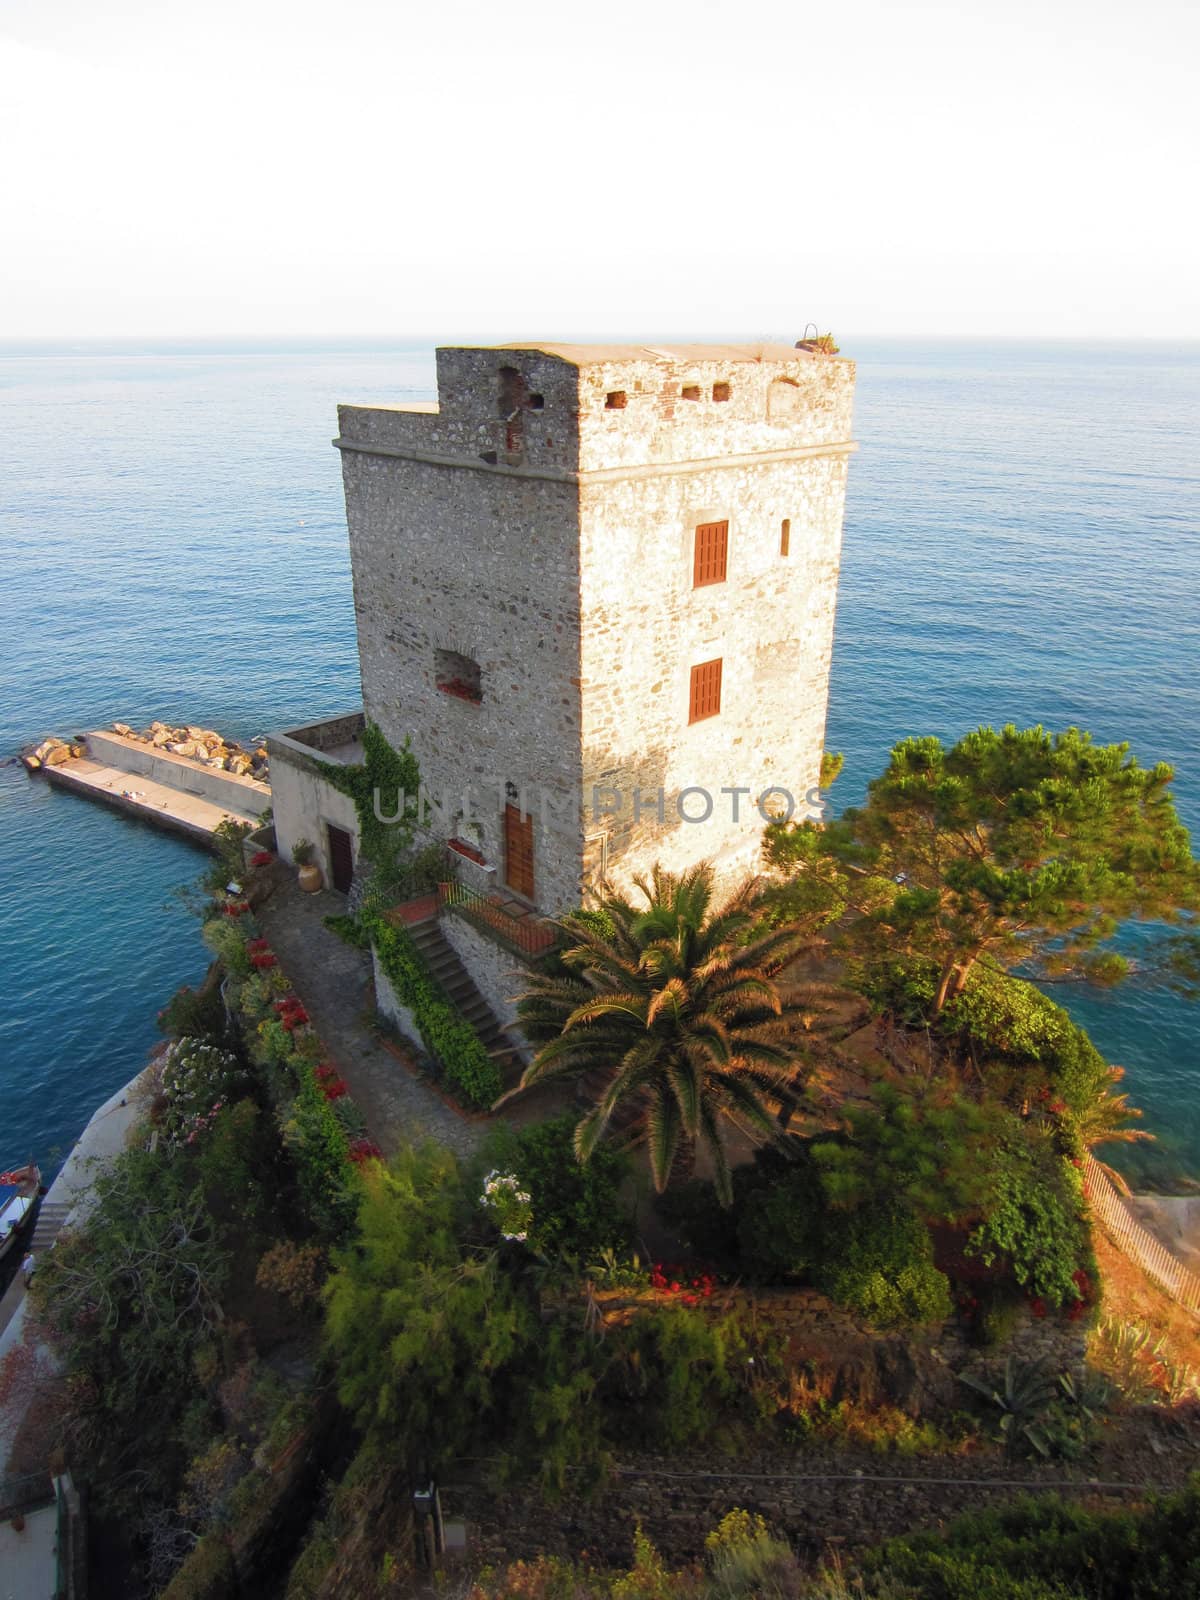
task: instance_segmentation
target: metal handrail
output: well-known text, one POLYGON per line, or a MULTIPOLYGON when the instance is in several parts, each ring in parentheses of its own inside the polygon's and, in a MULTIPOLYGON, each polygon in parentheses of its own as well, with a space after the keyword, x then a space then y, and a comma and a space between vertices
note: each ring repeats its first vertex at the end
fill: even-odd
POLYGON ((536 957, 550 950, 558 941, 559 935, 555 925, 540 917, 521 918, 513 916, 498 898, 486 895, 460 882, 442 882, 438 887, 439 908, 459 913, 486 934, 492 935, 501 943, 527 957, 536 957))

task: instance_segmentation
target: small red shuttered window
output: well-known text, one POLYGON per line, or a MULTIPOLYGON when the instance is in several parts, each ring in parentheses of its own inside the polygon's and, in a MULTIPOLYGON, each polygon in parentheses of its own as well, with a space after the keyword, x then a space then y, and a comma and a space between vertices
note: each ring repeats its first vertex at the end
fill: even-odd
POLYGON ((722 668, 723 663, 721 657, 713 660, 695 665, 691 668, 689 714, 689 724, 717 715, 721 706, 722 668))
POLYGON ((699 525, 695 531, 694 558, 694 588, 725 581, 727 568, 728 534, 728 520, 699 525))

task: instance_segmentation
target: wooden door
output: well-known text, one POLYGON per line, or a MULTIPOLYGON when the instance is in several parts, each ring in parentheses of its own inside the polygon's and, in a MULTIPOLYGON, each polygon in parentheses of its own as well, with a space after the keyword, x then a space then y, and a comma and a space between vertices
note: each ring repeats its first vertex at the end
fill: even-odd
POLYGON ((507 805, 504 812, 505 876, 507 885, 517 893, 531 900, 534 894, 533 815, 523 815, 518 805, 507 805))
POLYGON ((333 887, 340 892, 348 894, 353 876, 353 846, 350 834, 341 828, 326 823, 328 849, 333 887))

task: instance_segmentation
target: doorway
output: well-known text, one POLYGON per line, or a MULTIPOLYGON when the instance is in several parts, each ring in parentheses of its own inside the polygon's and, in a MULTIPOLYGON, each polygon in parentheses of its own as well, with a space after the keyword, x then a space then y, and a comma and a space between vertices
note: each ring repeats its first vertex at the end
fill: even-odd
POLYGON ((328 853, 333 888, 342 893, 348 893, 352 883, 354 866, 352 837, 348 832, 331 824, 326 824, 328 853))
POLYGON ((504 814, 505 880, 510 889, 532 901, 534 894, 533 815, 523 815, 519 807, 511 804, 506 806, 504 814))

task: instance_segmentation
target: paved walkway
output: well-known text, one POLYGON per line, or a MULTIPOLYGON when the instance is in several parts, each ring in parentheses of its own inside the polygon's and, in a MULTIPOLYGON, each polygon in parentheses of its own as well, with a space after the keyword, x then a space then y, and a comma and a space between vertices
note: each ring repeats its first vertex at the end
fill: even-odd
POLYGON ((446 1105, 434 1088, 409 1071, 380 1041, 369 1025, 375 1009, 370 955, 348 944, 324 926, 324 916, 345 913, 345 897, 327 890, 308 895, 299 891, 286 867, 272 869, 277 882, 269 898, 256 909, 256 917, 368 1125, 372 1137, 389 1156, 403 1144, 426 1136, 435 1138, 463 1157, 474 1152, 488 1127, 484 1120, 468 1120, 446 1105))

